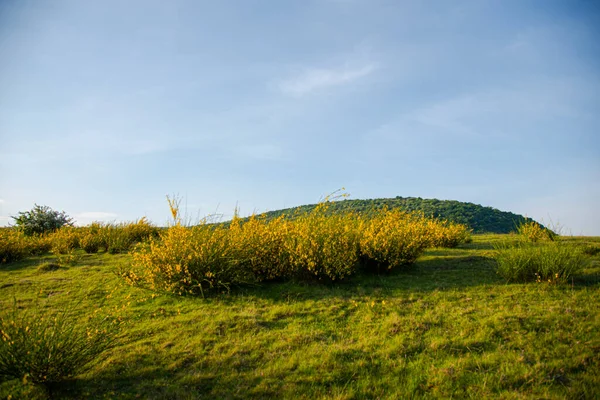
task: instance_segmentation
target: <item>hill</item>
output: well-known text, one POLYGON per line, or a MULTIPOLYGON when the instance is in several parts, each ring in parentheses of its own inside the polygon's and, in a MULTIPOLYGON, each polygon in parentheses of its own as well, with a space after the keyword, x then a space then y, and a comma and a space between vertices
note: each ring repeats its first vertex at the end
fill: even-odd
MULTIPOLYGON (((362 213, 367 213, 372 210, 384 207, 393 208, 399 208, 406 211, 413 211, 422 212, 427 216, 451 221, 464 224, 470 227, 474 233, 509 233, 515 231, 517 226, 524 222, 532 220, 521 215, 471 203, 451 200, 426 199, 411 197, 398 197, 392 198, 386 198, 359 200, 345 200, 330 202, 330 212, 351 211, 362 213)), ((268 218, 275 218, 283 214, 288 215, 298 212, 310 212, 317 204, 311 204, 298 207, 267 212, 263 214, 268 218)))

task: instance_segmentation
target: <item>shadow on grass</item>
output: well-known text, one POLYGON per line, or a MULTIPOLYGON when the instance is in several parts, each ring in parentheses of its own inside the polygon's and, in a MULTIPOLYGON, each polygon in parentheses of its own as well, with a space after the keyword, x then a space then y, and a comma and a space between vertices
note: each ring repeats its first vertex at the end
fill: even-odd
MULTIPOLYGON (((50 390, 54 399, 113 398, 133 399, 137 398, 158 399, 196 399, 200 398, 215 399, 255 399, 278 398, 286 391, 285 386, 293 385, 298 393, 309 393, 315 391, 315 386, 322 388, 318 391, 326 392, 335 389, 342 390, 355 375, 357 371, 352 371, 347 368, 339 368, 326 375, 319 375, 291 370, 285 375, 278 374, 265 376, 254 373, 258 366, 255 362, 246 363, 233 359, 225 359, 221 367, 205 364, 198 359, 191 365, 168 368, 157 366, 149 369, 143 360, 139 360, 140 366, 144 366, 145 370, 141 372, 133 367, 121 372, 119 368, 112 368, 95 377, 82 378, 57 385, 50 390)), ((341 363, 351 364, 369 358, 369 354, 358 350, 333 355, 341 363)), ((370 370, 377 372, 377 364, 370 366, 370 370)))
MULTIPOLYGON (((298 300, 315 299, 352 298, 358 296, 382 296, 406 293, 428 293, 436 291, 459 290, 465 288, 497 286, 509 284, 496 273, 496 261, 491 258, 475 254, 465 255, 450 255, 441 249, 445 256, 435 256, 431 253, 416 262, 401 269, 380 274, 360 273, 347 280, 336 282, 268 282, 253 286, 234 288, 228 293, 210 296, 204 300, 236 303, 240 297, 254 297, 276 302, 287 302, 298 300)), ((600 270, 593 269, 576 276, 566 285, 576 290, 600 284, 600 270)), ((514 283, 519 286, 524 283, 514 283)))
MULTIPOLYGON (((126 262, 132 257, 128 254, 121 254, 113 255, 105 252, 90 254, 81 251, 77 251, 78 260, 72 265, 66 265, 69 267, 98 267, 110 264, 114 264, 118 261, 120 263, 126 262)), ((58 263, 58 257, 50 253, 37 256, 31 256, 21 260, 4 264, 0 264, 0 272, 8 272, 24 270, 29 268, 34 269, 45 263, 58 263)))
POLYGON ((406 266, 397 270, 377 274, 362 272, 346 280, 333 282, 267 282, 259 285, 234 288, 229 293, 207 297, 208 301, 215 300, 235 303, 242 297, 248 296, 265 299, 275 302, 287 302, 295 300, 339 298, 352 298, 356 296, 376 296, 418 292, 423 293, 444 290, 453 290, 462 288, 500 284, 505 282, 495 273, 495 261, 486 257, 474 255, 462 256, 428 257, 418 260, 415 264, 406 266))
POLYGON ((35 256, 29 257, 19 261, 16 261, 4 264, 0 264, 0 271, 7 272, 13 271, 17 271, 29 268, 36 268, 42 264, 47 262, 51 262, 57 259, 51 255, 44 255, 42 256, 35 256))
POLYGON ((125 363, 115 364, 93 377, 83 377, 51 386, 48 391, 50 394, 49 399, 118 398, 189 399, 204 398, 268 398, 278 394, 265 388, 261 389, 261 378, 252 374, 254 367, 250 365, 236 365, 233 359, 228 365, 226 373, 216 374, 214 368, 203 367, 201 359, 197 357, 187 365, 180 365, 174 368, 149 363, 142 357, 125 363))
POLYGON ((581 287, 589 287, 596 286, 600 285, 600 271, 596 271, 596 272, 578 275, 573 277, 570 283, 574 288, 581 287))
POLYGON ((48 399, 73 399, 96 398, 134 398, 143 394, 145 398, 169 398, 164 391, 165 386, 172 380, 173 376, 167 371, 158 367, 150 368, 143 360, 139 360, 139 367, 143 367, 142 371, 134 365, 126 370, 113 368, 92 378, 80 378, 57 383, 47 386, 48 399))

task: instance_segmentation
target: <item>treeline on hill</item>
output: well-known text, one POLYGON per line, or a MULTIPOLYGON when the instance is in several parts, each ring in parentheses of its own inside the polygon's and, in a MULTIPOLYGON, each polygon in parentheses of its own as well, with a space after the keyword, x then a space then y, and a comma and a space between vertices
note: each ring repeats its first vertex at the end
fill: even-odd
MULTIPOLYGON (((362 214, 367 214, 382 208, 395 209, 410 212, 422 212, 424 216, 466 225, 476 233, 508 233, 517 231, 517 227, 534 220, 511 212, 501 211, 491 207, 486 207, 472 203, 450 200, 426 199, 411 197, 399 197, 393 198, 386 198, 359 200, 345 200, 335 201, 330 204, 329 212, 334 213, 344 211, 350 211, 362 214)), ((300 212, 310 213, 315 208, 316 204, 267 212, 263 215, 267 218, 276 218, 282 215, 296 215, 300 212)))

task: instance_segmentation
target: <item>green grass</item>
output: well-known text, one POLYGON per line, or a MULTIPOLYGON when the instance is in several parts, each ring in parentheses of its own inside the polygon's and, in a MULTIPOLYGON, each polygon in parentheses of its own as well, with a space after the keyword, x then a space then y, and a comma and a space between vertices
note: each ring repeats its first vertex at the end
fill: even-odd
MULTIPOLYGON (((154 399, 235 398, 335 398, 340 399, 383 398, 599 398, 600 390, 600 255, 588 255, 585 269, 567 284, 553 285, 546 283, 509 284, 497 274, 493 247, 505 237, 493 235, 475 235, 472 242, 455 249, 430 249, 407 271, 383 275, 359 276, 337 284, 272 283, 238 289, 205 299, 160 294, 125 285, 115 272, 132 261, 128 254, 81 254, 76 265, 55 269, 43 267, 55 259, 47 255, 0 266, 0 311, 16 297, 21 308, 30 309, 42 295, 54 308, 80 301, 73 315, 83 319, 100 303, 121 310, 126 319, 117 346, 102 354, 87 373, 53 388, 52 395, 57 398, 150 398, 154 399)), ((0 397, 47 398, 48 392, 17 379, 0 384, 0 397)), ((597 246, 598 238, 572 238, 566 242, 575 246, 597 246)))
POLYGON ((544 281, 551 283, 567 283, 587 265, 587 257, 583 250, 588 248, 581 246, 573 246, 564 242, 552 241, 553 242, 537 243, 520 242, 515 244, 499 245, 495 258, 498 265, 498 274, 509 281, 515 282, 544 281))

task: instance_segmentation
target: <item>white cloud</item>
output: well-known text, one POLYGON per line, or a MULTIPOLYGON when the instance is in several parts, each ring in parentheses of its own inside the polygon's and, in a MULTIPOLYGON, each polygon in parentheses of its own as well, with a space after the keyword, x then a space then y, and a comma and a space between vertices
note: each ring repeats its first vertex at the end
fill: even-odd
POLYGON ((5 202, 5 200, 0 198, 0 204, 6 203, 5 202))
POLYGON ((344 67, 326 69, 316 68, 307 69, 295 77, 280 82, 278 86, 282 93, 294 96, 302 96, 324 88, 349 84, 362 78, 370 74, 377 69, 377 65, 373 62, 357 67, 342 66, 344 67))

